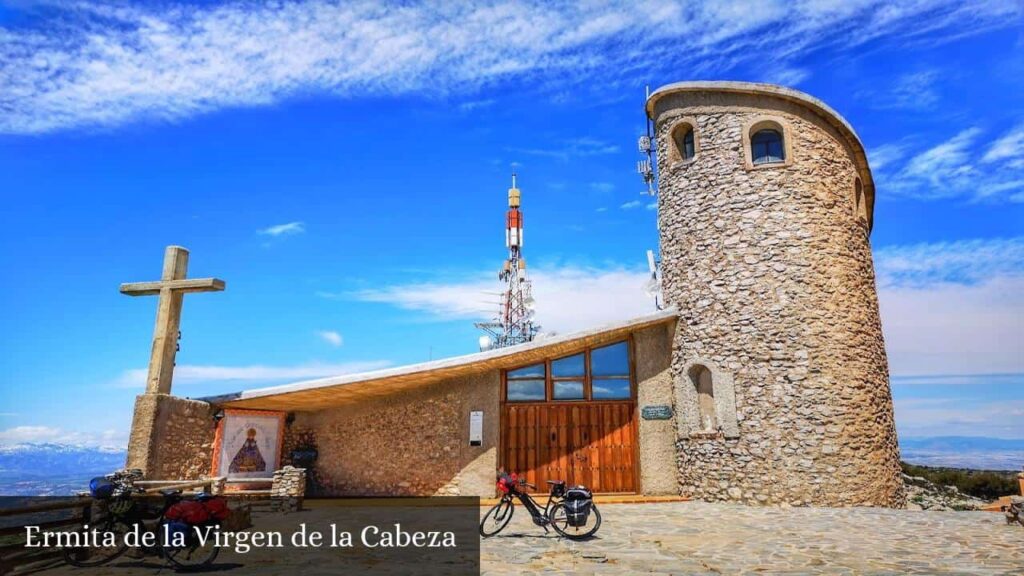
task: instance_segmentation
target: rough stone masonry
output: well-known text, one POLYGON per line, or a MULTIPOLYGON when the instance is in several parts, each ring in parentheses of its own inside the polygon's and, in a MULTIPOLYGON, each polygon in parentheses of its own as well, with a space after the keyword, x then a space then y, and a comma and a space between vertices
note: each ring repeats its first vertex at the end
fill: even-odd
POLYGON ((665 302, 680 309, 671 372, 683 400, 694 394, 696 369, 707 368, 713 379, 719 429, 706 430, 686 418, 686 405, 697 406, 696 400, 683 403, 677 448, 681 493, 695 498, 765 504, 902 506, 905 500, 869 239, 874 188, 862 144, 844 120, 824 104, 799 92, 776 86, 727 82, 692 82, 668 85, 652 94, 646 108, 655 125, 659 178, 659 217, 665 302), (751 137, 766 127, 783 135, 784 160, 756 165, 751 156, 751 137), (694 154, 680 152, 680 134, 693 130, 694 154))

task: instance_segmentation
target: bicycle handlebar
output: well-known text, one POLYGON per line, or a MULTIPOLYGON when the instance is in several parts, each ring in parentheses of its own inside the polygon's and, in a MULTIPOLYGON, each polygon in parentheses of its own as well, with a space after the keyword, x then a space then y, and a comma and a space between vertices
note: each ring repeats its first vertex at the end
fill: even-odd
POLYGON ((522 485, 526 486, 532 489, 537 489, 536 485, 529 483, 524 480, 519 480, 519 484, 522 485))

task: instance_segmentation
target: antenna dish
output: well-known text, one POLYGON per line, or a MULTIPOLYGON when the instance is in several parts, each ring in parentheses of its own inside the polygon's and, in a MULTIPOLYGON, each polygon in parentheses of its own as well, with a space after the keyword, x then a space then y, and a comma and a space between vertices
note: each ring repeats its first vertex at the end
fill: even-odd
POLYGON ((490 350, 493 346, 493 342, 489 335, 482 335, 479 339, 479 348, 481 352, 490 350))

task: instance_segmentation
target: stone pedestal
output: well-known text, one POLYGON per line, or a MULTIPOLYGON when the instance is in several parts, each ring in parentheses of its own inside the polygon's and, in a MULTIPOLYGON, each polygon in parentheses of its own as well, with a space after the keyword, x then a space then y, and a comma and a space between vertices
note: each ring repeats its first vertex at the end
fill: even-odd
POLYGON ((302 468, 297 468, 290 466, 286 466, 280 470, 274 472, 271 491, 272 510, 283 512, 293 512, 301 510, 304 497, 306 481, 306 470, 302 468))
POLYGON ((207 403, 164 394, 144 394, 137 397, 128 447, 126 467, 142 469, 147 480, 183 480, 200 478, 210 473, 212 464, 212 447, 215 431, 211 405, 207 403))

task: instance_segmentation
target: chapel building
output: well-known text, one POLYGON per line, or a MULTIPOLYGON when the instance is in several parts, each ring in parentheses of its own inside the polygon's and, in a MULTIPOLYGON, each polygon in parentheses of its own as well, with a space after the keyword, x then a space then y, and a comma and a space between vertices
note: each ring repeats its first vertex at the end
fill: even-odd
POLYGON ((291 463, 308 468, 309 496, 449 494, 494 497, 496 469, 514 471, 544 489, 546 479, 586 485, 599 493, 637 493, 756 504, 902 506, 904 496, 870 245, 875 189, 863 145, 850 125, 826 104, 806 94, 780 86, 734 82, 685 82, 664 86, 650 95, 645 109, 655 129, 662 284, 665 309, 615 324, 445 360, 189 400, 161 393, 139 396, 129 451, 129 465, 143 468, 151 478, 193 478, 244 465, 243 481, 291 463))

